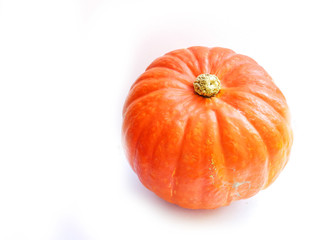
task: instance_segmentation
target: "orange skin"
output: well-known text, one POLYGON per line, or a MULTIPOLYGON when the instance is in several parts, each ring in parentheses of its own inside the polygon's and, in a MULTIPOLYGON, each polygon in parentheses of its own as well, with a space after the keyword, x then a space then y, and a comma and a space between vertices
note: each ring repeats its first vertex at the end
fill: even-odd
POLYGON ((136 81, 131 88, 123 110, 123 136, 126 154, 132 168, 146 187, 165 200, 185 208, 198 209, 211 209, 228 205, 233 201, 250 197, 267 187, 275 180, 287 163, 293 139, 290 124, 289 111, 285 98, 265 70, 249 57, 238 54, 229 49, 221 48, 193 47, 174 51, 156 59, 136 81), (204 73, 214 74, 220 79, 222 88, 216 96, 208 98, 199 95, 193 91, 193 83, 198 75, 204 73))

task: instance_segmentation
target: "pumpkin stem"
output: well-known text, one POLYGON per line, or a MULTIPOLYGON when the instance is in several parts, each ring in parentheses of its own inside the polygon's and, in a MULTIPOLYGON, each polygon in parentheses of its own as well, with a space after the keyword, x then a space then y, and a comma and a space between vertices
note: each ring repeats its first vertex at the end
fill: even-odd
POLYGON ((212 74, 200 74, 196 79, 193 84, 195 92, 200 95, 204 97, 208 97, 209 98, 215 96, 219 92, 221 88, 221 84, 220 81, 217 76, 216 76, 212 74))

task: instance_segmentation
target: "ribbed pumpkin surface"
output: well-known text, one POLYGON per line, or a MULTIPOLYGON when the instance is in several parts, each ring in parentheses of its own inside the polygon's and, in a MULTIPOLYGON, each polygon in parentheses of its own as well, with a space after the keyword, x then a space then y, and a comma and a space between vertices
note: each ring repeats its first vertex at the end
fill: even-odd
POLYGON ((131 166, 145 186, 165 200, 186 208, 201 209, 208 209, 226 205, 233 201, 250 197, 273 182, 287 163, 292 143, 292 134, 287 103, 284 97, 265 70, 252 59, 224 48, 192 47, 171 52, 155 60, 135 82, 131 88, 123 110, 123 134, 127 157, 131 166), (193 84, 198 75, 205 73, 213 74, 220 80, 222 88, 216 96, 208 98, 194 93, 193 84))

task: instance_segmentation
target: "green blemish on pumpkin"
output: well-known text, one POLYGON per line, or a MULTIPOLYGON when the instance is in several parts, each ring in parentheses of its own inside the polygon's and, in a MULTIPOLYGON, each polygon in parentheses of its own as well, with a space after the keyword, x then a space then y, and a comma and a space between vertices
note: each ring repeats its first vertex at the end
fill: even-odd
POLYGON ((249 185, 247 190, 249 190, 251 187, 251 182, 249 181, 246 181, 242 182, 234 182, 232 186, 232 188, 235 188, 235 193, 233 194, 239 197, 240 197, 240 195, 238 191, 238 187, 244 184, 248 183, 249 185))
POLYGON ((215 180, 213 175, 208 176, 212 179, 212 183, 215 184, 215 180))
POLYGON ((246 182, 235 182, 232 187, 237 189, 238 187, 244 184, 249 183, 251 182, 247 181, 244 181, 246 182))

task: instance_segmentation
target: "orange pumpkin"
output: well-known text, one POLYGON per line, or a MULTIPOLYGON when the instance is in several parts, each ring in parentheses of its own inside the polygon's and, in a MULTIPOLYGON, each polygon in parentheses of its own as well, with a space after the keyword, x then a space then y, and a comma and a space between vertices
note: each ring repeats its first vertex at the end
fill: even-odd
POLYGON ((146 187, 167 201, 186 208, 197 209, 210 209, 228 205, 233 201, 250 197, 267 187, 276 179, 288 160, 293 138, 290 124, 289 111, 285 98, 265 70, 252 59, 228 49, 222 48, 190 47, 192 48, 175 50, 155 60, 135 82, 131 88, 123 109, 123 136, 126 153, 131 166, 146 187))

